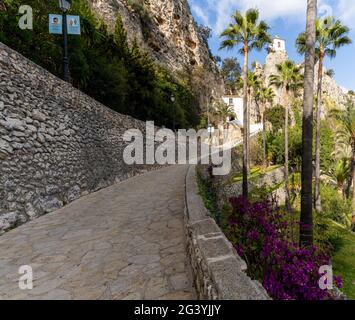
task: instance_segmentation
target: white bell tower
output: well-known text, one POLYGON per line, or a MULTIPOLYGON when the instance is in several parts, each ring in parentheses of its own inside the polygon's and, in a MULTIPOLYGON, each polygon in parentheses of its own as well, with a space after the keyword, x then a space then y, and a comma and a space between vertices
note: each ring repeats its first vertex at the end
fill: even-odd
POLYGON ((286 52, 286 45, 285 40, 277 36, 273 39, 272 50, 275 52, 280 52, 278 51, 286 52))

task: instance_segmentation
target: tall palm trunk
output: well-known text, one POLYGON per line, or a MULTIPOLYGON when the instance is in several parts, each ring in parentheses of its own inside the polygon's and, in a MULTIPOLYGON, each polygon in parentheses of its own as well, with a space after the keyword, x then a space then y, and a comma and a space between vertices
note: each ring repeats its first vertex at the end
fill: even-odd
POLYGON ((248 105, 247 120, 248 136, 247 134, 248 142, 248 147, 247 151, 248 159, 248 166, 247 164, 248 175, 249 177, 251 165, 250 152, 250 140, 251 136, 250 127, 251 109, 252 101, 252 91, 250 87, 248 90, 248 105))
MULTIPOLYGON (((289 136, 288 132, 289 118, 289 110, 288 99, 286 99, 285 116, 284 132, 285 134, 285 189, 286 197, 285 201, 286 207, 286 213, 290 213, 291 209, 290 202, 289 179, 289 136)), ((288 93, 285 95, 288 96, 288 93)))
POLYGON ((304 89, 303 115, 302 146, 302 177, 301 208, 300 231, 300 246, 309 246, 313 244, 313 215, 312 210, 313 206, 312 191, 312 174, 313 168, 312 164, 313 126, 313 105, 314 83, 315 48, 316 40, 316 28, 317 6, 317 0, 307 0, 307 17, 305 66, 304 89))
POLYGON ((316 157, 315 180, 315 208, 317 213, 320 213, 322 210, 321 202, 320 185, 320 172, 321 140, 320 142, 321 136, 321 117, 322 95, 322 91, 323 69, 323 64, 324 54, 321 48, 319 63, 318 74, 317 100, 316 131, 316 157))
POLYGON ((265 108, 264 111, 262 114, 263 133, 263 165, 265 169, 267 167, 267 163, 266 146, 266 127, 265 112, 265 108))
POLYGON ((243 119, 243 196, 246 197, 248 196, 248 186, 249 164, 249 116, 248 91, 248 45, 246 42, 244 45, 244 65, 243 70, 244 74, 243 103, 243 114, 244 112, 243 119))

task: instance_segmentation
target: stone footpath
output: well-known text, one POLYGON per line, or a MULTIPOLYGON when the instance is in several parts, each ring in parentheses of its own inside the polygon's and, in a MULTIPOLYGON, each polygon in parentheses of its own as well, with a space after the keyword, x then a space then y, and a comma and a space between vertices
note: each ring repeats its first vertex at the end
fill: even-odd
POLYGON ((195 293, 191 284, 190 273, 186 255, 183 219, 184 211, 184 183, 187 166, 173 166, 139 176, 128 180, 82 198, 61 209, 12 230, 0 237, 0 299, 195 299, 195 293), (32 266, 34 281, 32 290, 19 290, 19 268, 22 264, 32 266))

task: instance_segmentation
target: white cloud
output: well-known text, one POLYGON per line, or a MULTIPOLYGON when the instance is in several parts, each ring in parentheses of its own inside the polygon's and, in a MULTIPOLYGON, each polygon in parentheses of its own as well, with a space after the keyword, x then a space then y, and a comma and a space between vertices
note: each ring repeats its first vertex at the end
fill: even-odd
MULTIPOLYGON (((237 9, 244 11, 250 8, 258 8, 260 12, 261 18, 271 22, 278 18, 284 19, 291 23, 296 23, 305 24, 307 0, 189 0, 192 9, 196 16, 200 18, 203 23, 212 27, 216 34, 221 33, 231 19, 231 14, 237 9)), ((355 0, 318 0, 318 10, 319 16, 334 15, 339 18, 350 27, 355 29, 355 0)))
POLYGON ((215 32, 217 34, 221 33, 231 19, 231 14, 237 9, 244 11, 250 8, 258 8, 260 11, 261 18, 270 22, 278 18, 289 19, 296 21, 302 16, 302 23, 304 22, 306 9, 306 0, 237 0, 189 0, 192 4, 192 9, 196 15, 200 17, 204 21, 208 21, 215 32), (201 12, 204 16, 210 18, 202 18, 201 12))
POLYGON ((355 29, 355 1, 353 0, 339 0, 335 2, 337 3, 335 11, 335 15, 341 19, 343 23, 349 26, 350 28, 355 29))
MULTIPOLYGON (((189 0, 193 13, 200 19, 202 23, 211 27, 215 36, 218 36, 228 25, 231 21, 231 16, 236 9, 244 11, 250 8, 259 8, 261 19, 266 19, 270 25, 277 19, 283 19, 289 24, 296 24, 305 27, 307 0, 189 0)), ((332 15, 342 20, 345 25, 349 26, 352 30, 353 35, 355 32, 355 0, 318 0, 318 14, 320 17, 332 15)))
POLYGON ((240 0, 242 11, 246 10, 249 8, 259 8, 260 12, 262 18, 270 21, 280 17, 285 18, 297 18, 305 16, 307 0, 273 0, 240 0))
POLYGON ((192 11, 194 12, 197 17, 199 17, 204 25, 210 25, 209 20, 208 14, 200 7, 198 5, 194 4, 192 4, 191 7, 192 11))

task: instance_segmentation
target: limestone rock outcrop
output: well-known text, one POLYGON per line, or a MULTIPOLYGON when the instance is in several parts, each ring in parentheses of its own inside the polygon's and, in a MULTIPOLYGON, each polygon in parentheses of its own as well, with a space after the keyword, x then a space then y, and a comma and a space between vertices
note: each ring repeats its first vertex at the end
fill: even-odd
MULTIPOLYGON (((340 107, 344 106, 351 97, 345 89, 340 86, 332 77, 328 75, 326 67, 323 71, 323 96, 331 98, 333 102, 340 107)), ((279 51, 275 52, 271 51, 266 57, 265 64, 260 67, 260 64, 257 63, 258 68, 256 70, 257 73, 263 77, 266 85, 270 85, 270 76, 277 73, 276 65, 284 62, 289 59, 288 54, 284 51, 279 51)), ((274 89, 276 97, 273 102, 282 104, 285 102, 282 95, 281 91, 275 88, 274 89)), ((317 87, 318 69, 318 62, 315 66, 315 91, 317 87)), ((302 62, 299 66, 301 67, 301 73, 305 72, 304 71, 304 65, 302 62)), ((302 90, 299 95, 303 95, 302 90)))
POLYGON ((264 74, 266 84, 269 85, 269 80, 271 75, 276 74, 277 74, 277 64, 279 64, 283 63, 288 60, 288 56, 286 52, 284 51, 280 51, 272 52, 272 51, 267 55, 263 69, 263 76, 264 74))
POLYGON ((192 15, 187 0, 89 0, 95 12, 102 18, 112 26, 114 23, 118 14, 121 15, 124 25, 127 31, 130 42, 136 39, 140 45, 146 48, 157 61, 167 66, 172 70, 181 69, 187 66, 201 66, 206 70, 216 75, 219 73, 215 63, 211 57, 209 49, 200 33, 192 15))

